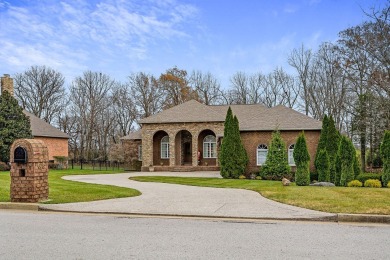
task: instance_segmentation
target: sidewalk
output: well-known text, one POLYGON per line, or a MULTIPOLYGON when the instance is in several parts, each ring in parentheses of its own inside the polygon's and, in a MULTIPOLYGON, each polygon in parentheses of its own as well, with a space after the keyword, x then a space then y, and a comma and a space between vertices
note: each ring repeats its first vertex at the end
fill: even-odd
POLYGON ((326 213, 283 204, 265 198, 253 191, 237 189, 230 189, 199 187, 171 184, 139 182, 128 180, 132 176, 154 176, 158 175, 165 176, 208 177, 220 177, 219 172, 188 172, 184 173, 172 172, 156 172, 150 173, 139 172, 135 173, 128 173, 108 175, 94 175, 66 176, 65 179, 70 180, 91 183, 112 185, 137 189, 143 194, 137 197, 114 199, 99 201, 62 204, 39 204, 39 210, 75 212, 151 215, 178 216, 229 218, 256 219, 295 220, 326 221, 363 222, 390 223, 390 216, 363 215, 326 213))

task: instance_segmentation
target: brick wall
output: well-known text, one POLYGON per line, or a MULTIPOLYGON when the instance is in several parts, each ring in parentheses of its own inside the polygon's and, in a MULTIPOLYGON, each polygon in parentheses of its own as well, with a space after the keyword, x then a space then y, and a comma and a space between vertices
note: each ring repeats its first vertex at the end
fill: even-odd
MULTIPOLYGON (((247 172, 259 172, 259 166, 257 166, 257 147, 261 144, 265 144, 269 148, 272 135, 272 131, 257 131, 255 132, 241 132, 241 138, 244 146, 247 152, 249 159, 249 163, 247 167, 247 172)), ((319 139, 320 134, 320 130, 316 131, 305 131, 305 135, 308 148, 311 159, 310 164, 310 169, 314 171, 314 159, 319 139)), ((291 144, 295 144, 295 143, 301 131, 281 131, 281 136, 284 141, 286 145, 286 150, 291 144)))
POLYGON ((53 156, 63 156, 68 157, 68 139, 63 138, 45 137, 41 137, 37 136, 33 139, 41 140, 45 143, 48 149, 49 153, 49 160, 55 160, 53 156))
POLYGON ((3 74, 5 75, 1 78, 0 86, 1 84, 1 94, 4 91, 8 91, 11 95, 12 97, 14 93, 13 83, 13 79, 9 77, 11 76, 7 74, 3 74))

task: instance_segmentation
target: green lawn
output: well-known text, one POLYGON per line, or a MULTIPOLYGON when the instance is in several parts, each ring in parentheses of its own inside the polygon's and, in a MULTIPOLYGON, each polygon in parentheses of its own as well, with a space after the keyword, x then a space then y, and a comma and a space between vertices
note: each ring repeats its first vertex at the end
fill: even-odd
POLYGON ((154 177, 132 177, 133 180, 148 182, 156 182, 169 183, 207 187, 230 188, 246 189, 255 191, 267 198, 287 204, 298 206, 305 208, 326 212, 337 213, 383 214, 390 215, 390 189, 386 188, 360 188, 338 187, 323 187, 301 186, 295 186, 295 185, 284 187, 280 181, 248 180, 205 178, 175 177, 165 177, 158 176, 154 177))
MULTIPOLYGON (((137 196, 141 194, 139 191, 133 189, 113 186, 105 185, 92 184, 70 181, 61 179, 62 176, 69 175, 92 174, 112 174, 124 171, 122 170, 103 170, 99 171, 74 169, 74 170, 69 169, 67 170, 49 170, 49 201, 44 203, 50 204, 91 201, 108 199, 137 196)), ((8 171, 6 172, 0 172, 0 202, 10 202, 10 176, 8 171)))

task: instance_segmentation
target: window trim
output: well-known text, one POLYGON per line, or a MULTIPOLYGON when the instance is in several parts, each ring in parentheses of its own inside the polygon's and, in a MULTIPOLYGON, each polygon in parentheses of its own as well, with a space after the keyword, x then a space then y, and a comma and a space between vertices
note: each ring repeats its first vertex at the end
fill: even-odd
POLYGON ((203 158, 208 159, 213 159, 217 158, 217 147, 216 136, 212 135, 208 135, 204 137, 203 142, 203 158), (214 141, 206 141, 206 137, 207 139, 208 137, 212 137, 214 141), (207 149, 206 148, 207 146, 207 149), (206 152, 207 151, 207 154, 206 152))
POLYGON ((165 136, 161 138, 160 145, 160 155, 161 159, 167 159, 171 158, 169 156, 170 149, 169 148, 169 137, 170 136, 166 135, 165 136), (167 152, 166 153, 166 154, 163 153, 167 152))
POLYGON ((264 144, 260 144, 257 146, 256 153, 256 162, 257 166, 260 166, 264 164, 266 160, 266 158, 265 159, 263 163, 259 163, 259 152, 266 152, 266 156, 267 158, 268 152, 268 146, 264 144), (258 148, 261 146, 262 146, 262 148, 258 148), (265 147, 267 148, 264 148, 265 147))
POLYGON ((288 164, 291 166, 296 166, 295 161, 293 155, 293 153, 295 148, 295 144, 296 143, 292 144, 288 147, 288 164), (290 163, 290 159, 291 159, 293 163, 290 163))

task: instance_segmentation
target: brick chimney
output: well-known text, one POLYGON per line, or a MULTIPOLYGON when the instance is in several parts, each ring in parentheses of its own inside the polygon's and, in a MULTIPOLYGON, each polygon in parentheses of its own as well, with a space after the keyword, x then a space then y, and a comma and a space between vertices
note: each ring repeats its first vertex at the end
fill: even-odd
POLYGON ((13 80, 8 73, 3 75, 5 76, 1 77, 1 93, 5 92, 3 91, 8 91, 12 96, 14 95, 13 80))

